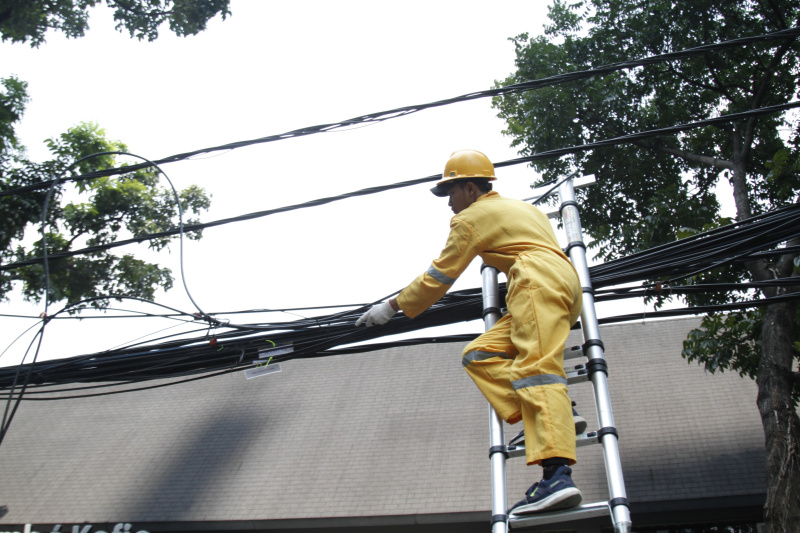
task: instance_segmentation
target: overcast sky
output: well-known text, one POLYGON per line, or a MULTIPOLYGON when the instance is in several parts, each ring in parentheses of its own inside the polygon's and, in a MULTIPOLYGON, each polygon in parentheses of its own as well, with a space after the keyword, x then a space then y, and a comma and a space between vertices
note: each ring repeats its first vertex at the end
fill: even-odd
MULTIPOLYGON (((86 37, 71 40, 52 32, 37 50, 22 44, 0 44, 0 76, 15 75, 29 83, 30 103, 17 130, 32 159, 48 159, 44 141, 83 121, 97 122, 112 139, 124 141, 132 152, 152 159, 219 144, 255 138, 412 104, 419 104, 489 88, 514 71, 514 46, 507 38, 523 33, 540 34, 546 19, 546 1, 407 1, 402 3, 301 1, 279 2, 233 0, 229 20, 214 19, 200 36, 177 38, 164 26, 156 42, 140 42, 114 30, 111 11, 104 7, 93 9, 86 37)), ((430 195, 428 184, 205 230, 202 241, 189 241, 184 252, 187 283, 194 299, 206 312, 370 302, 404 287, 436 257, 444 244, 451 214, 445 200, 430 195)), ((196 183, 212 194, 212 207, 201 219, 209 221, 373 186, 428 176, 441 171, 451 152, 464 148, 478 148, 496 162, 517 157, 488 98, 422 112, 376 125, 243 148, 164 166, 165 171, 179 189, 196 183)), ((63 357, 107 349, 174 323, 148 319, 106 319, 54 323, 48 327, 41 358, 63 357)), ((534 171, 524 166, 499 169, 496 190, 508 197, 528 198, 534 171)), ((177 241, 169 249, 153 255, 143 243, 116 250, 169 266, 179 278, 177 241)), ((4 347, 36 320, 1 318, 0 345, 4 347)), ((194 312, 178 278, 173 289, 156 297, 158 302, 194 312)), ((44 306, 23 304, 17 295, 1 312, 37 316, 44 306)), ((455 289, 480 286, 479 258, 457 283, 455 289)), ((0 364, 15 364, 30 339, 30 333, 0 360, 0 364)), ((113 307, 160 312, 126 302, 113 307)), ((459 331, 482 331, 481 322, 472 322, 459 331)))

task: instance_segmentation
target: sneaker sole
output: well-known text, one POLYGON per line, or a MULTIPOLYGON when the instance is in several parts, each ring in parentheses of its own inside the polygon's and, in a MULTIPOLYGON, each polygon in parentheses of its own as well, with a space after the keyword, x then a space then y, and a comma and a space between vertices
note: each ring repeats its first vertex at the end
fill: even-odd
POLYGON ((518 516, 549 511, 564 509, 578 506, 582 500, 581 490, 571 487, 559 491, 537 502, 521 506, 512 511, 511 516, 518 516))

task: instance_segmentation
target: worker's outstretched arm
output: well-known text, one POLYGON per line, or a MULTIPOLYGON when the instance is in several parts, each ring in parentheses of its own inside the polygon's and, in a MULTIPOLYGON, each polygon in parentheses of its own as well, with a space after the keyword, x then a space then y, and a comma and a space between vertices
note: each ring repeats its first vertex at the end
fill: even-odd
POLYGON ((408 317, 412 318, 418 315, 436 302, 443 296, 481 250, 481 244, 472 226, 460 215, 456 215, 451 221, 451 230, 446 244, 439 257, 433 261, 427 271, 420 275, 400 293, 396 299, 399 307, 408 317))

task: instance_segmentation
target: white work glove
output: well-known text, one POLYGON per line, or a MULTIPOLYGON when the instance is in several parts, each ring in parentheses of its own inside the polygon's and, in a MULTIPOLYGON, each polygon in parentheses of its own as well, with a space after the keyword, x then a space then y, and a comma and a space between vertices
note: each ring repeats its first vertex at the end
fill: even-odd
POLYGON ((359 326, 365 323, 367 328, 374 325, 382 325, 388 322, 397 312, 392 307, 388 301, 372 306, 369 310, 360 317, 355 324, 355 326, 359 326))

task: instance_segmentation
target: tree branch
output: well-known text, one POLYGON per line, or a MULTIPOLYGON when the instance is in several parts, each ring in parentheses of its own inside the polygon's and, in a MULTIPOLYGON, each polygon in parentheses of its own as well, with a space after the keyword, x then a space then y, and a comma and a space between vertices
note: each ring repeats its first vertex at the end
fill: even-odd
MULTIPOLYGON (((688 77, 678 70, 674 68, 670 62, 667 62, 667 69, 673 73, 678 78, 689 86, 700 88, 723 95, 730 100, 731 100, 735 97, 727 91, 728 87, 739 88, 735 85, 727 86, 721 83, 719 79, 716 77, 716 73, 711 69, 711 73, 714 78, 716 85, 713 85, 696 81, 688 77)), ((708 62, 706 57, 706 62, 708 62)))
POLYGON ((787 29, 788 27, 786 20, 783 13, 779 7, 775 4, 774 0, 768 0, 768 4, 776 18, 780 29, 787 29))
MULTIPOLYGON (((797 277, 800 284, 800 277, 795 276, 791 276, 794 268, 794 258, 799 254, 795 253, 793 254, 788 254, 782 255, 776 264, 776 268, 782 277, 797 277)), ((788 247, 800 245, 800 237, 796 237, 786 242, 788 247)))
MULTIPOLYGON (((768 93, 768 89, 775 72, 784 56, 794 43, 796 39, 792 38, 787 40, 776 50, 776 54, 765 68, 765 74, 757 85, 754 92, 754 98, 751 104, 751 109, 757 109, 761 106, 768 93)), ((746 160, 752 145, 756 121, 756 117, 751 117, 747 122, 742 142, 742 154, 743 160, 746 160)))
POLYGON ((731 161, 693 153, 677 149, 664 146, 656 146, 640 141, 632 142, 639 147, 672 155, 691 162, 708 165, 723 170, 733 170, 733 165, 731 161))
POLYGON ((133 5, 121 4, 118 2, 110 2, 109 7, 123 10, 135 15, 147 17, 151 17, 156 16, 161 17, 165 17, 172 13, 171 9, 166 11, 155 9, 147 10, 136 7, 133 5))

